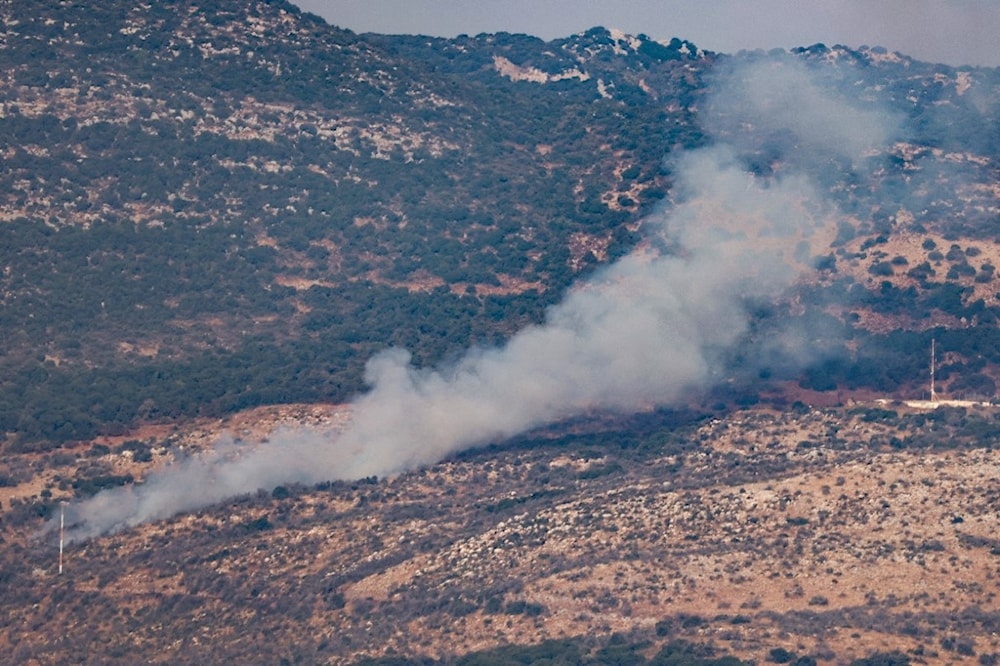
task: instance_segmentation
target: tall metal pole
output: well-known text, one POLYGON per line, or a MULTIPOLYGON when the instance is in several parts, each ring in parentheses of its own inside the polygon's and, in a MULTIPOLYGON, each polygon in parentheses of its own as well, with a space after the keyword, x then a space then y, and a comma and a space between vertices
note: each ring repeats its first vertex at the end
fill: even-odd
POLYGON ((65 502, 60 502, 60 524, 59 547, 59 551, 58 572, 61 576, 63 572, 64 535, 65 509, 65 502))
POLYGON ((931 361, 930 370, 930 399, 932 402, 936 401, 935 378, 936 352, 935 341, 932 337, 931 361))

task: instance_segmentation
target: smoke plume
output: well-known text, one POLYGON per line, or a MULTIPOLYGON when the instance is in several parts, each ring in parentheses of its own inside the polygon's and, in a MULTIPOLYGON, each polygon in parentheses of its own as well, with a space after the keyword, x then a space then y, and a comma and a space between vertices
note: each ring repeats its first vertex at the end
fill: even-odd
MULTIPOLYGON (((434 369, 415 369, 406 350, 392 349, 369 360, 365 371, 370 390, 353 403, 351 424, 340 434, 311 431, 279 431, 255 447, 220 443, 213 452, 171 465, 150 474, 142 485, 105 491, 69 507, 70 538, 82 539, 201 507, 230 497, 291 482, 305 483, 388 475, 438 460, 462 449, 495 441, 590 410, 632 411, 641 407, 672 404, 720 380, 721 358, 748 329, 747 303, 779 297, 811 267, 802 257, 802 245, 826 249, 836 214, 804 177, 787 172, 760 179, 749 172, 730 147, 718 145, 684 154, 670 164, 676 178, 671 209, 644 221, 645 241, 631 253, 569 290, 563 301, 549 310, 543 323, 522 330, 501 347, 472 349, 456 362, 434 369)), ((799 80, 802 72, 773 70, 760 82, 744 71, 744 95, 716 100, 747 116, 741 122, 790 122, 797 142, 816 150, 860 151, 879 139, 866 134, 857 144, 824 138, 834 122, 872 128, 883 121, 799 80), (822 116, 810 119, 788 114, 775 116, 769 103, 780 92, 793 105, 795 86, 804 95, 803 112, 822 116)))

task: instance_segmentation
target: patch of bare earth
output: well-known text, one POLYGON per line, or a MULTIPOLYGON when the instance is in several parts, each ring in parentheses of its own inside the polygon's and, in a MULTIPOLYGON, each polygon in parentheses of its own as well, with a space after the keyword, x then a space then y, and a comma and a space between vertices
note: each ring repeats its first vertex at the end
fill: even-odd
MULTIPOLYGON (((928 278, 928 282, 944 282, 950 266, 965 261, 980 273, 983 265, 989 265, 1000 268, 1000 244, 980 239, 958 238, 947 238, 935 233, 913 233, 908 232, 890 235, 886 241, 861 249, 871 238, 856 238, 844 246, 851 258, 845 261, 838 259, 837 266, 839 272, 849 274, 855 281, 876 290, 886 280, 900 289, 918 285, 919 281, 909 274, 910 270, 926 261, 935 273, 928 278), (869 269, 877 262, 888 262, 892 265, 895 259, 892 275, 872 274, 869 269), (962 251, 959 259, 931 258, 934 251, 946 256, 953 247, 962 251), (934 244, 931 249, 923 247, 928 240, 934 244)), ((978 281, 970 274, 956 280, 963 286, 972 288, 972 292, 967 298, 968 303, 981 298, 989 305, 995 305, 998 286, 996 279, 978 281)))

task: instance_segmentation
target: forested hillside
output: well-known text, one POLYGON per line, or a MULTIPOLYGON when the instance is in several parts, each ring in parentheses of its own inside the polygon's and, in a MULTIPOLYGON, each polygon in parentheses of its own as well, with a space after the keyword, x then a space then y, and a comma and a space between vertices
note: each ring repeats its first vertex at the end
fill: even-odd
MULTIPOLYGON (((483 35, 452 40, 354 35, 280 1, 106 2, 99 6, 27 0, 2 5, 0 104, 0 215, 3 240, 0 426, 15 447, 30 448, 122 431, 138 422, 223 414, 258 404, 345 400, 362 389, 362 363, 378 350, 397 345, 411 350, 418 365, 433 364, 472 345, 497 343, 542 315, 576 277, 622 254, 639 242, 643 217, 669 202, 673 178, 668 155, 732 134, 723 121, 707 137, 705 95, 714 74, 735 57, 707 53, 680 38, 664 43, 600 29, 548 43, 522 35, 483 35)), ((998 212, 996 183, 1000 77, 995 70, 940 67, 883 51, 818 45, 788 53, 740 54, 736 60, 777 57, 805 62, 822 76, 853 87, 864 104, 885 105, 906 120, 907 135, 864 165, 820 163, 805 165, 847 214, 836 245, 815 259, 826 272, 802 302, 840 305, 812 312, 835 318, 852 341, 804 371, 768 374, 810 388, 910 389, 924 376, 924 350, 933 334, 946 341, 956 366, 971 363, 980 389, 988 388, 997 353, 992 253, 998 212), (869 327, 871 316, 924 311, 935 326, 869 327), (902 233, 934 245, 906 256, 891 247, 902 233), (905 210, 892 201, 900 187, 918 192, 905 210)), ((743 145, 747 168, 766 176, 793 157, 774 134, 743 145)))
POLYGON ((345 398, 360 389, 360 365, 376 348, 405 345, 423 362, 475 341, 494 341, 534 318, 578 272, 630 245, 629 223, 665 192, 666 178, 660 169, 667 118, 676 117, 669 141, 696 142, 699 135, 685 112, 605 100, 511 82, 485 66, 481 81, 472 81, 319 22, 284 3, 104 3, 98 12, 79 4, 18 2, 5 4, 2 89, 4 275, 3 429, 28 440, 81 438, 142 419, 217 413, 261 403, 345 398))

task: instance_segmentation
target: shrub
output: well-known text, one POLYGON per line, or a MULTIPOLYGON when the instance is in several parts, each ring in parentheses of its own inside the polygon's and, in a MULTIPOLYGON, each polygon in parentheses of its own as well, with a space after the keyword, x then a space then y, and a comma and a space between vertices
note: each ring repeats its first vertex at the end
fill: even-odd
POLYGON ((768 657, 768 660, 774 663, 783 664, 791 661, 795 658, 795 654, 782 647, 778 647, 770 650, 768 657))
POLYGON ((871 265, 868 270, 869 273, 876 276, 890 276, 894 275, 894 271, 892 263, 884 261, 879 261, 871 265))

